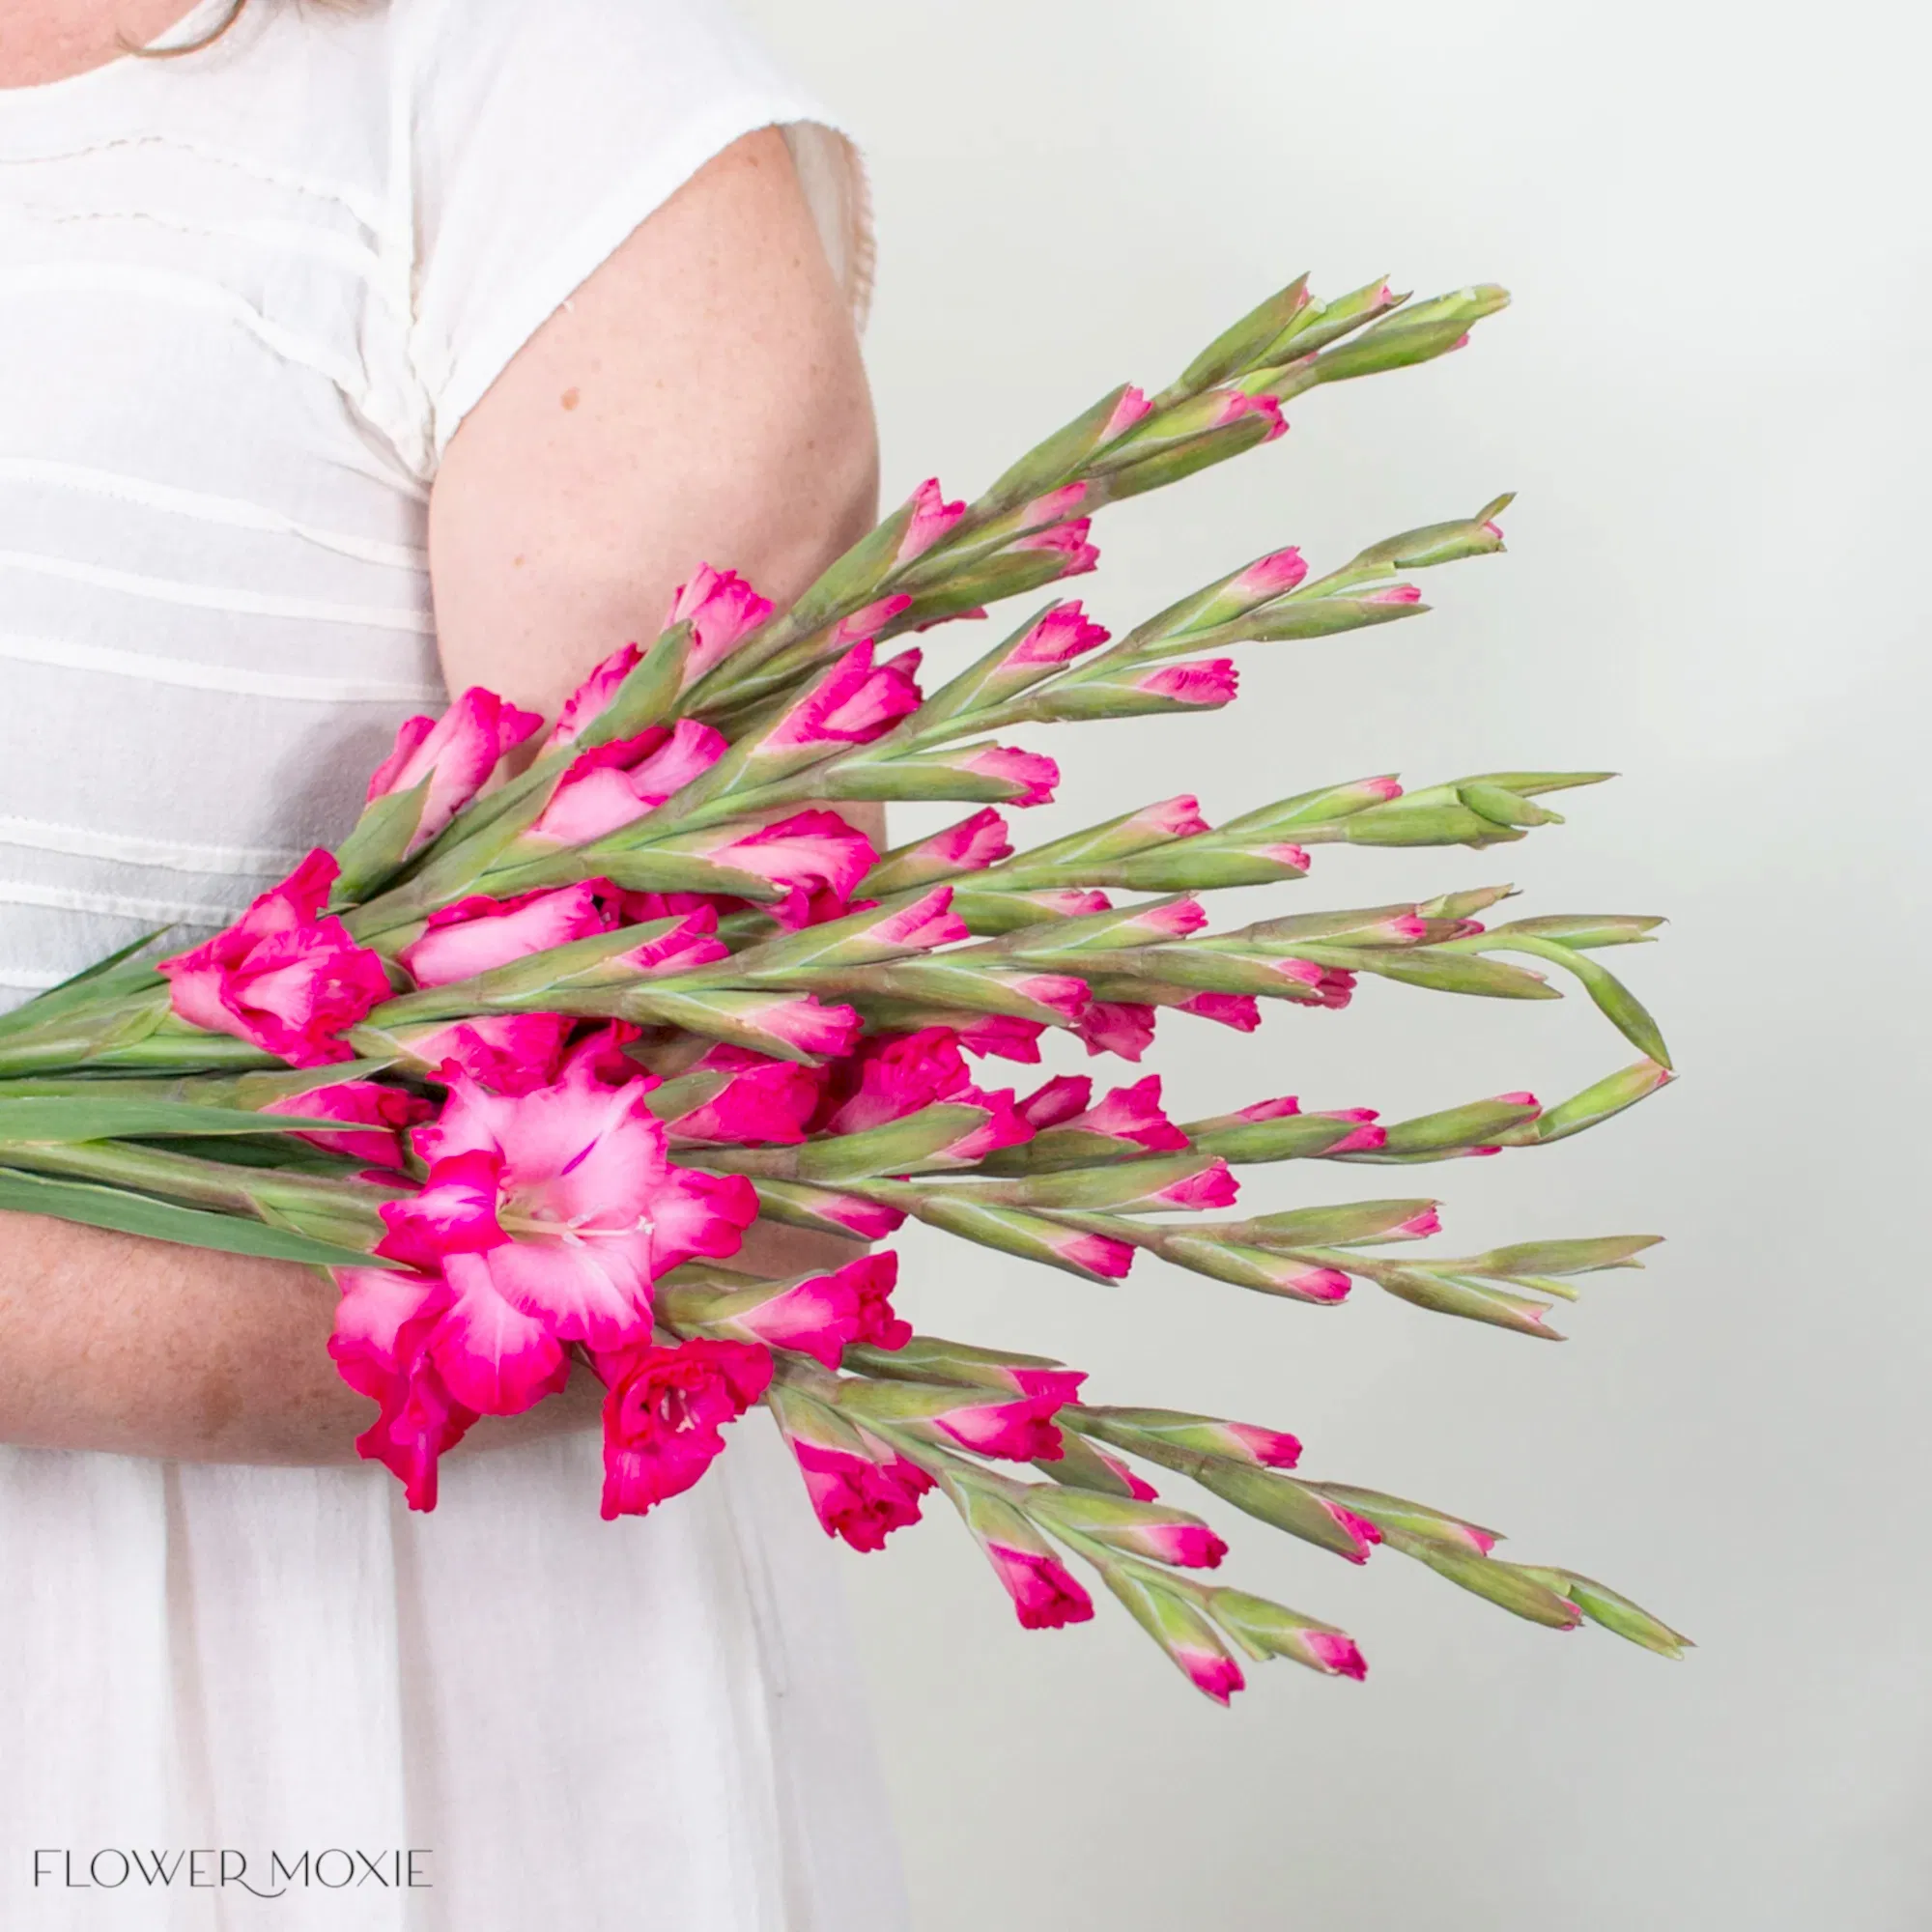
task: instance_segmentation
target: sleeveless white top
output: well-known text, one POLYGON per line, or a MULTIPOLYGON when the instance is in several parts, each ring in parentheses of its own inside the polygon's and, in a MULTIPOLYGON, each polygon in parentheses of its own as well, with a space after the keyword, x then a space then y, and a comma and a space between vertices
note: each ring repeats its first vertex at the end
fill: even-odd
MULTIPOLYGON (((426 495, 452 431, 534 329, 693 170, 747 130, 784 126, 836 265, 861 299, 867 235, 858 170, 845 142, 706 0, 363 0, 352 9, 255 0, 227 40, 181 61, 126 60, 52 85, 0 93, 0 999, 17 999, 156 926, 212 927, 353 820, 364 781, 404 715, 441 701, 423 546, 426 495)), ((748 1416, 707 1482, 640 1521, 601 1522, 595 1436, 451 1460, 435 1515, 412 1517, 384 1471, 188 1465, 0 1447, 0 1921, 20 1927, 280 1925, 293 1931, 896 1932, 904 1913, 827 1545, 766 1416, 748 1416), (298 1874, 277 1904, 257 1906, 239 1883, 275 1889, 274 1854, 298 1874)), ((219 20, 227 0, 210 0, 177 29, 183 40, 219 20)))

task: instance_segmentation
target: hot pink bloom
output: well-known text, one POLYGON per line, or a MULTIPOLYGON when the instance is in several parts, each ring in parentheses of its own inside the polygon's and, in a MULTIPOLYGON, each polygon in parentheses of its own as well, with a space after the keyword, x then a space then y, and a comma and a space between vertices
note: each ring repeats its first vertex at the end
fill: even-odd
POLYGON ((861 1240, 875 1241, 894 1234, 907 1218, 904 1211, 827 1188, 813 1187, 810 1203, 815 1214, 838 1225, 861 1240))
POLYGON ((1055 1076, 1019 1103, 1019 1111, 1037 1133, 1060 1124, 1084 1112, 1091 1100, 1092 1080, 1084 1076, 1055 1076))
POLYGON ((687 689, 724 659, 772 614, 773 605, 733 571, 719 572, 702 564, 691 580, 675 589, 662 628, 668 630, 679 622, 690 621, 694 635, 683 680, 687 689))
POLYGON ((581 883, 501 901, 478 894, 431 914, 424 934, 397 955, 420 987, 432 987, 466 980, 533 953, 609 930, 614 923, 600 906, 596 883, 581 883))
POLYGON ((412 853, 430 843, 475 796, 504 754, 532 734, 543 722, 539 714, 520 710, 493 693, 472 686, 438 720, 412 717, 400 727, 392 753, 373 773, 367 791, 368 801, 415 788, 427 780, 429 786, 415 831, 407 849, 412 853))
POLYGON ((1441 1224, 1436 1208, 1432 1205, 1416 1215, 1400 1223, 1391 1233, 1391 1236, 1421 1238, 1441 1233, 1441 1224))
POLYGON ((1232 702, 1237 694, 1238 674, 1232 660, 1223 658, 1165 665, 1138 673, 1131 681, 1134 689, 1177 702, 1203 708, 1215 708, 1232 702))
POLYGON ((1208 831, 1210 827, 1200 811, 1198 800, 1190 795, 1180 795, 1172 799, 1143 808, 1121 831, 1127 831, 1131 827, 1161 838, 1177 838, 1192 837, 1208 831))
POLYGON ((1286 433, 1289 426, 1282 414, 1279 399, 1270 394, 1263 393, 1249 398, 1250 413, 1262 416, 1268 422, 1268 428, 1264 440, 1273 440, 1286 433))
POLYGON ((1013 849, 1008 837, 1008 824, 998 811, 988 807, 921 842, 895 862, 921 879, 981 869, 1010 857, 1013 849))
POLYGON ((1225 1453, 1243 1455, 1264 1467, 1285 1469, 1296 1467, 1302 1451, 1302 1443, 1291 1434, 1240 1423, 1222 1424, 1223 1433, 1233 1439, 1225 1453))
POLYGON ((343 1122, 341 1130, 298 1133, 297 1138, 374 1166, 400 1171, 404 1166, 404 1134, 410 1127, 432 1118, 436 1110, 429 1102, 402 1089, 387 1087, 372 1081, 345 1081, 272 1100, 260 1109, 263 1113, 301 1119, 323 1119, 343 1122))
POLYGON ((729 956, 729 949, 716 937, 717 912, 708 905, 684 915, 675 925, 605 961, 605 970, 631 972, 653 976, 667 976, 689 972, 729 956))
POLYGON ((1246 609, 1269 601, 1297 587, 1306 579, 1308 567, 1297 548, 1290 547, 1257 559, 1235 577, 1220 596, 1246 609))
POLYGON ((834 1068, 823 1130, 844 1135, 894 1122, 969 1088, 972 1080, 952 1028, 930 1027, 909 1035, 873 1037, 834 1068))
POLYGON ((605 1478, 601 1514, 607 1521, 623 1515, 641 1515, 661 1501, 694 1487, 724 1447, 721 1430, 757 1401, 771 1381, 772 1359, 767 1350, 737 1342, 700 1338, 670 1348, 647 1346, 630 1352, 611 1383, 604 1406, 605 1478))
POLYGON ((1001 1581, 1013 1600, 1020 1624, 1028 1630, 1051 1629, 1089 1620, 1094 1615, 1091 1597, 1061 1562, 1050 1554, 987 1541, 981 1544, 1001 1581))
POLYGON ((1279 958, 1267 962, 1280 977, 1310 989, 1307 1003, 1337 1010, 1349 1006, 1355 983, 1354 974, 1296 958, 1279 958))
POLYGON ((1203 1017, 1243 1033, 1251 1033, 1259 1029, 1262 1019, 1259 1002, 1251 996, 1220 993, 1200 993, 1179 1004, 1178 1010, 1203 1017))
POLYGON ((842 1006, 822 1006, 813 996, 774 994, 766 1006, 734 1009, 735 1017, 774 1040, 816 1059, 839 1059, 849 1053, 864 1025, 855 1009, 842 1006))
POLYGON ((1387 606, 1409 606, 1421 603, 1422 594, 1419 587, 1413 584, 1402 583, 1366 594, 1359 600, 1366 604, 1387 606))
POLYGON ((713 1097, 667 1123, 673 1140, 792 1145, 805 1140, 809 1121, 818 1105, 824 1079, 821 1069, 764 1056, 738 1046, 720 1044, 708 1051, 693 1070, 728 1070, 732 1078, 713 1097))
POLYGON ((1152 940, 1186 937, 1202 929, 1208 923, 1208 915, 1199 902, 1191 898, 1180 898, 1169 903, 1150 905, 1134 914, 1130 920, 1123 922, 1122 929, 1129 928, 1152 940))
POLYGON ((887 1251, 861 1257, 833 1271, 805 1278, 781 1289, 758 1305, 730 1316, 724 1332, 741 1340, 811 1355, 829 1370, 836 1370, 848 1344, 865 1344, 887 1350, 900 1349, 911 1339, 912 1327, 894 1313, 889 1296, 897 1280, 897 1254, 887 1251))
POLYGON ((1151 1075, 1133 1084, 1112 1090, 1096 1104, 1065 1122, 1064 1126, 1130 1143, 1151 1152, 1180 1150, 1190 1145, 1185 1135, 1168 1120, 1161 1106, 1161 1076, 1151 1075))
POLYGON ((557 1084, 515 1098, 494 1095, 458 1073, 439 1122, 415 1130, 416 1149, 430 1166, 420 1194, 381 1209, 389 1233, 378 1251, 415 1264, 435 1256, 458 1297, 447 1323, 461 1328, 456 1356, 438 1361, 457 1396, 480 1409, 494 1408, 504 1332, 521 1351, 527 1322, 549 1337, 611 1350, 649 1337, 654 1279, 686 1259, 732 1255, 756 1210, 755 1195, 742 1177, 713 1178, 674 1168, 667 1161, 665 1129, 647 1108, 648 1081, 609 1089, 582 1063, 567 1065, 557 1084))
POLYGON ((927 1164, 973 1165, 1005 1147, 1019 1145, 1033 1138, 1034 1130, 1016 1109, 1011 1089, 989 1093, 969 1086, 949 1096, 946 1104, 971 1106, 983 1110, 983 1118, 946 1147, 926 1156, 927 1164))
POLYGON ((554 750, 575 743, 585 729, 607 710, 642 654, 637 643, 630 641, 599 663, 563 704, 545 750, 554 750))
POLYGON ((1109 1280, 1123 1279, 1129 1274, 1136 1251, 1131 1245, 1109 1236, 1067 1230, 1056 1233, 1050 1239, 1055 1252, 1071 1264, 1092 1274, 1109 1280))
POLYGON ((1233 1118, 1237 1121, 1258 1122, 1298 1116, 1301 1112, 1297 1096, 1283 1096, 1255 1102, 1236 1111, 1233 1118))
POLYGON ((1238 1194, 1238 1184, 1227 1163, 1217 1158, 1202 1170, 1155 1191, 1149 1199, 1177 1209, 1199 1210, 1224 1208, 1233 1205, 1238 1194))
POLYGON ((794 1435, 789 1440, 813 1508, 827 1533, 865 1552, 880 1548, 892 1531, 921 1520, 921 1497, 932 1487, 932 1479, 903 1458, 892 1456, 885 1462, 862 1456, 846 1447, 794 1435))
POLYGON ((1029 893, 1029 899, 1067 919, 1112 910, 1112 902, 1107 894, 1096 889, 1065 888, 1044 890, 1029 893))
POLYGON ((1045 1029, 1044 1023, 1008 1015, 982 1014, 967 1019, 964 1015, 955 1030, 961 1049, 978 1057, 1000 1057, 1019 1064, 1034 1065, 1041 1059, 1038 1042, 1045 1029))
POLYGON ((927 952, 971 936, 963 921, 951 911, 952 889, 943 884, 875 923, 866 935, 868 946, 899 952, 927 952))
POLYGON ((779 754, 872 741, 919 707, 922 699, 914 675, 919 664, 919 652, 908 651, 883 665, 874 666, 871 642, 859 641, 770 728, 757 747, 761 754, 779 754))
POLYGON ((1184 1642, 1172 1642, 1169 1646, 1170 1655, 1197 1689, 1225 1706, 1234 1693, 1246 1688, 1243 1673, 1232 1657, 1222 1650, 1184 1642))
POLYGON ((432 1030, 407 1042, 412 1059, 434 1075, 448 1066, 498 1094, 517 1095, 550 1085, 555 1076, 564 1044, 574 1022, 567 1016, 544 1013, 488 1015, 432 1030))
MULTIPOLYGON (((910 608, 914 600, 908 593, 895 593, 862 608, 839 620, 832 632, 830 641, 834 647, 841 648, 863 641, 873 641, 885 627, 910 608)), ((917 669, 918 659, 914 654, 911 668, 917 669)))
POLYGON ((1129 1003, 1093 1001, 1073 1030, 1087 1044, 1090 1056, 1109 1052, 1130 1061, 1137 1061, 1154 1037, 1155 1009, 1151 1006, 1129 1003))
POLYGON ((573 845, 599 839, 648 814, 717 762, 726 748, 724 739, 710 726, 681 719, 669 731, 657 725, 634 738, 600 746, 581 755, 565 773, 547 806, 525 837, 541 842, 573 845))
POLYGON ((1341 1633, 1309 1631, 1302 1634, 1301 1641, 1324 1670, 1359 1681, 1366 1678, 1367 1664, 1354 1641, 1341 1633))
POLYGON ((918 487, 910 499, 911 519, 896 554, 896 562, 902 565, 923 554, 952 530, 965 513, 965 501, 946 502, 937 478, 928 478, 918 487))
POLYGON ((173 1012, 195 1026, 236 1037, 298 1067, 315 1066, 353 1059, 355 1051, 339 1037, 390 996, 389 980, 378 953, 356 946, 340 920, 323 915, 338 867, 327 850, 311 851, 288 879, 256 898, 238 922, 199 947, 158 963, 170 982, 173 1012))
POLYGON ((1312 862, 1306 848, 1291 843, 1262 845, 1258 849, 1261 855, 1303 874, 1309 871, 1312 862))
POLYGON ((1064 664, 1109 641, 1110 633, 1102 626, 1088 619, 1078 599, 1051 608, 1026 631, 1001 663, 1001 670, 1064 664))
POLYGON ((1377 1526, 1343 1507, 1324 1498, 1318 1498, 1323 1508, 1350 1538, 1353 1546, 1352 1550, 1341 1552, 1350 1560, 1358 1564, 1365 1563, 1373 1547, 1382 1542, 1382 1533, 1377 1526))
POLYGON ((1376 1124, 1377 1109, 1356 1109, 1324 1110, 1322 1118, 1362 1123, 1323 1151, 1329 1155, 1360 1151, 1375 1151, 1386 1144, 1386 1130, 1376 1124))
POLYGON ((1348 1298, 1351 1288, 1350 1277, 1338 1269, 1315 1266, 1293 1276, 1277 1279, 1273 1284, 1273 1292, 1310 1302, 1325 1305, 1338 1304, 1348 1298))
POLYGON ((1139 387, 1129 384, 1117 403, 1101 434, 1101 443, 1110 442, 1141 420, 1151 412, 1152 405, 1139 387))
POLYGON ((442 1280, 372 1267, 341 1269, 336 1278, 342 1291, 327 1350, 345 1382, 380 1405, 379 1418, 357 1438, 357 1451, 367 1460, 380 1461, 404 1483, 409 1507, 425 1511, 436 1507, 439 1456, 458 1443, 479 1415, 454 1399, 427 1352, 427 1343, 451 1296, 442 1280))
MULTIPOLYGON (((1143 1524, 1136 1529, 1130 1547, 1137 1552, 1157 1561, 1187 1568, 1218 1568, 1230 1547, 1210 1528, 1201 1523, 1162 1522, 1143 1524)), ((1125 1543, 1125 1538, 1114 1539, 1125 1543)))
POLYGON ((958 769, 995 779, 1015 788, 1009 802, 1019 809, 1051 803, 1060 779, 1059 765, 1050 757, 1009 747, 988 746, 957 761, 958 769))
POLYGON ((1091 1001, 1085 982, 1071 976, 1056 974, 1034 974, 1015 977, 1008 982, 1012 990, 1071 1021, 1079 1019, 1088 1010, 1091 1001))
POLYGON ((1063 561, 1056 574, 1058 578, 1089 573, 1097 566, 1100 552, 1089 540, 1091 518, 1078 518, 1015 538, 1008 548, 1011 551, 1056 554, 1063 561))
POLYGON ((983 1456, 1020 1461, 1058 1460, 1065 1454, 1060 1431, 1051 1419, 1069 1398, 1055 1389, 1039 1395, 1002 1396, 995 1391, 961 1392, 956 1406, 927 1419, 932 1430, 957 1445, 983 1456))
POLYGON ((854 889, 878 858, 871 840, 834 811, 819 809, 802 811, 748 833, 732 833, 707 848, 707 856, 722 865, 752 873, 785 890, 789 897, 782 906, 762 908, 787 925, 803 925, 821 900, 842 913, 854 889))
POLYGON ((1089 495, 1089 486, 1084 482, 1073 482, 1047 492, 1026 503, 1019 512, 1017 523, 1022 531, 1031 531, 1047 526, 1060 524, 1072 517, 1080 508, 1089 495))
POLYGON ((618 1018, 605 1023, 584 1034, 570 1048, 563 1065, 585 1069, 601 1086, 617 1087, 640 1078, 653 1090, 658 1084, 625 1049, 643 1036, 642 1028, 618 1018))

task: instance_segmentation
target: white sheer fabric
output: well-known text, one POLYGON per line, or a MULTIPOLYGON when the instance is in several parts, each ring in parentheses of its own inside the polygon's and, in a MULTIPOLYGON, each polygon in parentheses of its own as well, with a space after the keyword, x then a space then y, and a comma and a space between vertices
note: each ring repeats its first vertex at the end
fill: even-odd
MULTIPOLYGON (((213 925, 352 818, 362 781, 402 716, 440 699, 423 548, 425 497, 447 437, 529 333, 695 168, 745 130, 784 125, 856 304, 867 273, 864 192, 850 149, 704 0, 392 0, 346 11, 257 0, 228 41, 182 62, 123 61, 70 81, 0 95, 0 998, 17 999, 157 924, 213 925)), ((754 1415, 707 1483, 640 1522, 599 1522, 594 1437, 452 1462, 434 1516, 411 1517, 384 1472, 195 1466, 0 1448, 0 1920, 10 1925, 524 1932, 543 1924, 697 1932, 896 1932, 904 1911, 827 1546, 766 1418, 754 1415), (268 1890, 273 1853, 307 1872, 272 1906, 219 1879, 224 1847, 268 1890), (210 1853, 155 1884, 152 1854, 210 1853), (421 1886, 397 1888, 394 1854, 413 1847, 421 1886)))

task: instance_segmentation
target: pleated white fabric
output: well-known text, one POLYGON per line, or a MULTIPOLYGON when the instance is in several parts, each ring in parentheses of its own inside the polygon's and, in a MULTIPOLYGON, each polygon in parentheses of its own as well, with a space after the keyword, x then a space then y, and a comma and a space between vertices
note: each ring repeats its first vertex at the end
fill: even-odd
MULTIPOLYGON (((706 0, 369 0, 350 11, 260 0, 218 46, 176 63, 128 60, 51 86, 0 93, 0 1003, 17 999, 156 926, 212 927, 352 820, 363 782, 403 716, 441 700, 423 546, 426 498, 447 438, 537 325, 693 170, 746 130, 782 125, 856 304, 867 278, 864 188, 849 146, 706 0)), ((898 1932, 906 1917, 829 1547, 766 1417, 752 1416, 708 1482, 641 1521, 601 1523, 594 1436, 452 1461, 436 1514, 413 1518, 381 1470, 214 1467, 0 1447, 0 1921, 11 1927, 290 1928, 290 1932, 898 1932)), ((224 11, 210 0, 180 27, 186 39, 224 11)))

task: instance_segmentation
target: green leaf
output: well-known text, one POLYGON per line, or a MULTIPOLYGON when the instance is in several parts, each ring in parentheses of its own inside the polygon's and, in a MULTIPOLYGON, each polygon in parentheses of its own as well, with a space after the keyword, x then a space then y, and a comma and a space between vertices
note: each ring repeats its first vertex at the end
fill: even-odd
POLYGON ((1662 1236, 1634 1236, 1525 1242, 1498 1248, 1457 1265, 1469 1273, 1510 1277, 1535 1275, 1568 1275, 1616 1267, 1640 1265, 1634 1257, 1662 1240, 1662 1236))
POLYGON ((47 1142, 63 1143, 160 1136, 198 1136, 341 1130, 341 1122, 298 1120, 242 1110, 140 1097, 0 1097, 0 1143, 47 1142))

